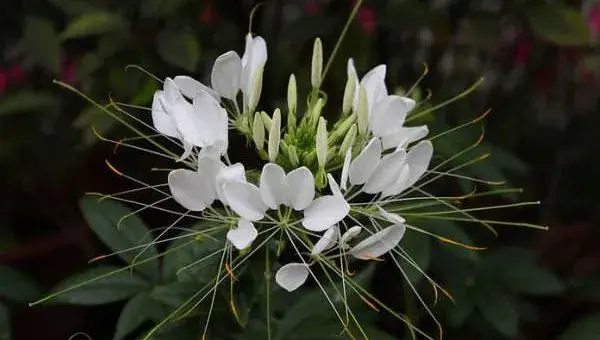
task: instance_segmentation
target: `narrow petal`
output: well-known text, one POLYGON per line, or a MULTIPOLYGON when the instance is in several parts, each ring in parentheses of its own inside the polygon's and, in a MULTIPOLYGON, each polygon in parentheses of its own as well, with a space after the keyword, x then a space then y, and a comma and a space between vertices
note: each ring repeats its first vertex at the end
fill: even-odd
POLYGON ((288 173, 286 177, 288 188, 288 204, 294 209, 299 211, 303 210, 309 206, 313 200, 315 195, 315 181, 312 173, 307 167, 300 167, 288 173))
POLYGON ((373 135, 380 137, 385 136, 394 132, 402 128, 408 112, 414 108, 415 103, 410 99, 394 95, 390 95, 381 99, 374 107, 369 118, 373 135))
POLYGON ((345 249, 349 248, 349 247, 348 243, 354 238, 361 233, 362 229, 362 227, 358 226, 354 226, 350 228, 341 236, 340 243, 340 248, 345 249))
POLYGON ((174 199, 185 208, 192 211, 201 211, 212 204, 215 198, 213 189, 212 189, 210 180, 206 174, 185 169, 178 169, 170 172, 168 178, 169 187, 174 199))
POLYGON ((334 196, 339 196, 343 197, 343 195, 339 186, 333 177, 329 172, 327 175, 329 186, 331 191, 334 196))
POLYGON ((328 249, 332 248, 337 242, 339 237, 339 229, 336 225, 329 227, 317 242, 312 249, 311 254, 313 256, 317 255, 328 249))
POLYGON ((153 98, 152 107, 152 119, 154 128, 159 132, 170 137, 179 138, 181 137, 176 125, 172 118, 168 114, 163 105, 164 98, 163 100, 164 95, 165 95, 163 91, 156 91, 153 98))
POLYGON ((347 73, 349 78, 351 74, 355 80, 355 86, 353 102, 352 104, 353 112, 357 112, 358 110, 358 103, 360 83, 359 80, 358 75, 355 68, 353 59, 349 57, 347 64, 347 73))
POLYGON ((223 186, 223 191, 227 202, 231 208, 233 210, 242 218, 252 221, 257 221, 262 219, 268 207, 263 202, 258 188, 252 184, 246 182, 232 181, 228 181, 223 186))
POLYGON ((397 195, 404 191, 408 187, 407 183, 410 175, 410 166, 406 163, 397 179, 394 183, 382 191, 382 197, 393 196, 397 195))
POLYGON ((421 139, 428 135, 429 131, 427 125, 412 127, 403 127, 396 131, 382 137, 383 150, 396 147, 400 147, 405 148, 411 143, 421 139))
POLYGON ((277 272, 275 278, 278 285, 289 292, 293 291, 297 289, 302 286, 308 277, 309 273, 309 269, 307 265, 303 263, 288 263, 280 268, 277 272))
POLYGON ((400 175, 405 165, 407 155, 405 149, 398 149, 398 150, 383 157, 376 169, 366 182, 362 189, 365 192, 371 194, 379 193, 394 183, 400 175))
POLYGON ((229 99, 234 100, 240 88, 242 65, 239 55, 233 51, 229 51, 217 57, 213 66, 211 77, 212 88, 221 96, 229 99))
POLYGON ((381 155, 381 141, 377 138, 373 138, 355 159, 351 162, 349 170, 349 177, 351 185, 357 185, 365 183, 377 167, 380 161, 381 155))
POLYGON ((225 205, 229 205, 226 198, 223 190, 223 186, 226 182, 231 181, 246 182, 245 170, 243 164, 239 163, 236 163, 221 170, 218 174, 216 178, 216 193, 219 200, 225 205))
POLYGON ((352 159, 352 150, 353 149, 349 148, 348 149, 345 156, 343 165, 342 170, 340 182, 341 189, 345 191, 347 190, 347 185, 349 173, 349 169, 350 163, 352 159))
POLYGON ((391 213, 382 208, 383 207, 378 206, 378 210, 379 210, 381 216, 389 222, 396 224, 401 224, 405 222, 405 219, 399 215, 395 213, 391 213))
POLYGON ((248 56, 246 62, 243 67, 241 82, 241 88, 247 98, 251 96, 252 88, 254 84, 254 78, 256 75, 258 70, 265 65, 267 58, 267 52, 266 43, 262 37, 256 36, 258 37, 253 38, 247 50, 248 54, 244 53, 244 57, 248 56))
POLYGON ((368 104, 369 102, 369 108, 372 109, 376 103, 384 97, 388 95, 386 84, 385 86, 386 65, 382 64, 375 67, 366 74, 361 80, 360 85, 364 86, 367 94, 368 104))
POLYGON ((386 228, 368 237, 349 250, 349 254, 359 259, 367 260, 379 257, 397 246, 400 241, 404 236, 406 228, 404 224, 397 224, 386 228))
POLYGON ((187 98, 192 99, 196 97, 200 92, 204 92, 208 94, 217 100, 219 100, 219 96, 214 90, 198 81, 188 76, 177 76, 173 79, 178 88, 187 98))
POLYGON ((322 196, 314 200, 304 211, 304 218, 302 222, 303 225, 306 229, 317 232, 326 230, 330 226, 336 224, 345 218, 349 212, 350 206, 342 196, 338 195, 329 195, 327 196, 322 196))
POLYGON ((247 248, 257 237, 258 233, 252 222, 242 219, 238 221, 237 227, 228 231, 226 237, 237 249, 241 250, 247 248))
POLYGON ((216 180, 219 173, 226 167, 224 163, 219 160, 219 159, 211 157, 200 157, 198 160, 198 171, 205 175, 207 179, 211 184, 213 191, 212 195, 216 198, 217 193, 216 180))
POLYGON ((193 106, 175 116, 176 123, 184 138, 196 146, 203 147, 219 144, 220 149, 226 148, 228 141, 228 124, 227 115, 216 100, 206 93, 200 93, 193 99, 193 106))
POLYGON ((428 168, 433 154, 433 146, 430 141, 426 140, 427 141, 422 141, 410 149, 407 155, 407 163, 410 167, 410 172, 409 177, 407 181, 407 186, 409 187, 416 183, 423 175, 428 168))
POLYGON ((267 163, 263 168, 260 179, 260 192, 263 202, 272 209, 278 209, 279 205, 287 203, 288 188, 285 171, 279 165, 272 163, 267 163))

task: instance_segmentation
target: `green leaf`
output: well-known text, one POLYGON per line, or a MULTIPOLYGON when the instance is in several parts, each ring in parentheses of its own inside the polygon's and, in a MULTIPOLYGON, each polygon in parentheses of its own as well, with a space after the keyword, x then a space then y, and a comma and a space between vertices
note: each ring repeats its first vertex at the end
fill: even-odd
POLYGON ((501 31, 501 21, 500 17, 481 17, 477 18, 466 18, 462 25, 458 34, 461 43, 465 43, 471 45, 486 47, 496 44, 501 31))
POLYGON ((60 41, 58 36, 51 21, 43 18, 28 16, 25 20, 23 38, 29 57, 38 64, 44 67, 49 71, 55 74, 59 73, 61 54, 60 41))
POLYGON ((176 279, 180 281, 193 281, 203 283, 209 282, 217 273, 221 256, 220 250, 224 249, 224 243, 211 238, 198 237, 197 234, 191 234, 190 238, 184 237, 173 242, 169 247, 163 261, 163 279, 176 279))
POLYGON ((571 8, 565 5, 557 4, 545 4, 531 8, 528 12, 529 20, 533 31, 548 42, 558 45, 570 46, 585 45, 590 42, 590 34, 588 26, 580 11, 571 8))
POLYGON ((54 301, 64 303, 80 305, 96 305, 105 304, 125 299, 149 289, 149 284, 142 278, 128 271, 122 271, 111 274, 109 273, 119 270, 119 267, 109 266, 102 266, 87 270, 81 273, 76 274, 59 283, 52 291, 58 292, 71 287, 77 286, 78 287, 60 294, 55 297, 54 301), (107 276, 97 279, 96 278, 106 275, 107 276))
POLYGON ((600 54, 589 54, 584 57, 582 61, 584 66, 590 71, 595 73, 596 74, 600 74, 600 54))
POLYGON ((195 71, 199 58, 200 50, 200 46, 194 35, 192 35, 189 31, 175 32, 170 30, 166 30, 159 33, 157 37, 158 52, 160 56, 165 62, 184 69, 191 72, 195 71))
POLYGON ((478 298, 476 303, 484 318, 499 332, 507 336, 516 336, 518 329, 518 322, 519 314, 511 297, 499 292, 489 291, 478 298))
POLYGON ((34 92, 29 90, 25 90, 14 94, 4 96, 0 101, 0 117, 19 113, 30 112, 44 109, 58 104, 56 97, 48 93, 38 92, 34 92))
POLYGON ((8 308, 4 305, 0 303, 0 340, 10 340, 11 338, 11 321, 9 312, 8 308))
POLYGON ((558 339, 561 340, 597 340, 600 333, 600 313, 585 316, 577 320, 569 325, 567 329, 558 339))
POLYGON ((130 299, 125 305, 120 315, 118 320, 114 337, 114 340, 120 340, 124 338, 129 334, 134 331, 146 321, 151 320, 153 315, 154 315, 158 312, 160 313, 158 302, 150 298, 149 293, 143 292, 130 299))
POLYGON ((125 24, 122 18, 116 14, 105 12, 96 12, 81 15, 73 19, 61 35, 61 38, 66 40, 68 39, 79 38, 93 35, 97 35, 119 29, 124 28, 125 24))
MULTIPOLYGON (((122 205, 110 200, 104 200, 100 201, 96 198, 90 197, 84 197, 80 202, 80 208, 87 222, 94 232, 102 241, 107 247, 114 251, 121 251, 133 247, 147 244, 148 246, 142 254, 143 248, 121 253, 118 255, 128 263, 133 263, 134 259, 138 262, 157 256, 157 252, 156 248, 152 243, 152 236, 148 229, 142 221, 137 215, 128 215, 132 212, 122 205), (120 226, 118 226, 119 220, 124 216, 129 216, 122 220, 120 226), (137 259, 134 258, 141 253, 137 259)), ((159 267, 158 260, 150 260, 140 265, 136 265, 133 269, 155 280, 159 275, 159 267)))
POLYGON ((141 8, 141 12, 142 16, 147 17, 163 17, 173 13, 180 9, 182 5, 183 5, 191 0, 147 0, 142 3, 141 8))
POLYGON ((51 3, 66 14, 70 16, 74 16, 98 11, 98 9, 95 5, 91 5, 89 1, 79 0, 49 0, 50 4, 51 3))
POLYGON ((180 306, 183 303, 191 296, 198 291, 200 286, 195 282, 187 281, 179 282, 181 281, 176 281, 163 285, 154 287, 150 295, 154 300, 159 301, 169 306, 176 307, 180 306))
POLYGON ((0 266, 0 297, 2 297, 13 301, 25 303, 26 302, 31 302, 40 296, 40 290, 36 282, 23 274, 9 267, 4 266, 0 266))
MULTIPOLYGON (((403 238, 401 242, 401 246, 416 265, 420 268, 422 272, 426 272, 429 266, 431 259, 431 244, 430 237, 421 233, 415 232, 408 230, 403 238)), ((401 264, 410 282, 414 284, 418 282, 423 276, 423 275, 420 271, 413 267, 413 265, 404 260, 400 259, 399 263, 401 264)))

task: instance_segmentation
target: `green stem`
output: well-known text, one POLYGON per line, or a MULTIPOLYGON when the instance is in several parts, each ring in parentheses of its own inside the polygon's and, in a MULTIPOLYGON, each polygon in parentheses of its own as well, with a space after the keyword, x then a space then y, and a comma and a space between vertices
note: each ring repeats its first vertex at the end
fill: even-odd
POLYGON ((270 287, 271 273, 270 260, 269 251, 268 247, 265 247, 265 273, 264 273, 266 284, 266 306, 267 334, 268 340, 272 340, 271 331, 271 319, 270 296, 270 287))

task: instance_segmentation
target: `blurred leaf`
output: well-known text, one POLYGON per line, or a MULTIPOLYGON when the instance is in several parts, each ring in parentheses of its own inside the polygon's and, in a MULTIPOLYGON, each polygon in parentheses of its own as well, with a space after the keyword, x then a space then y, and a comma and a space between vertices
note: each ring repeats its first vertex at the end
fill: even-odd
POLYGON ((86 78, 91 74, 101 67, 101 60, 96 53, 92 52, 87 52, 83 57, 78 63, 77 72, 77 79, 82 80, 86 78))
POLYGON ((583 58, 582 62, 586 69, 596 74, 600 74, 600 54, 588 54, 583 58))
POLYGON ((23 91, 1 97, 0 104, 0 117, 19 113, 35 111, 41 110, 50 106, 57 105, 58 103, 56 96, 42 92, 35 92, 28 90, 23 90, 23 91))
POLYGON ((94 106, 89 106, 80 113, 73 123, 73 126, 82 130, 83 135, 82 140, 82 144, 83 148, 92 146, 100 139, 95 135, 94 130, 101 135, 106 135, 116 124, 116 120, 101 110, 94 106))
POLYGON ((191 0, 147 0, 143 2, 140 9, 142 16, 147 17, 163 17, 173 13, 180 9, 182 5, 183 5, 191 0))
POLYGON ((472 300, 464 299, 458 299, 456 304, 450 304, 451 306, 447 312, 447 320, 450 325, 456 327, 461 326, 467 319, 475 309, 475 305, 472 300))
POLYGON ((61 52, 60 41, 58 36, 51 21, 43 18, 26 16, 23 37, 25 46, 29 55, 35 62, 44 67, 49 71, 55 74, 59 72, 60 68, 61 52))
MULTIPOLYGON (((430 237, 421 233, 415 232, 408 229, 401 242, 401 247, 408 255, 410 260, 416 263, 423 272, 426 272, 429 266, 431 258, 431 246, 430 237)), ((411 283, 415 284, 421 279, 423 275, 420 271, 416 269, 407 261, 399 259, 399 262, 411 283)))
POLYGON ((61 35, 61 38, 66 39, 80 38, 92 35, 97 35, 121 28, 123 28, 124 24, 123 19, 119 16, 115 14, 106 12, 94 12, 96 13, 83 14, 73 19, 61 35))
POLYGON ((155 92, 160 89, 160 84, 152 78, 148 78, 143 84, 136 95, 135 95, 131 101, 131 105, 141 105, 150 103, 153 97, 155 92))
POLYGON ((119 269, 119 267, 109 266, 102 266, 87 270, 81 273, 76 274, 59 283, 53 290, 54 293, 81 284, 81 286, 60 294, 55 297, 53 301, 57 302, 80 305, 100 305, 122 300, 149 289, 149 284, 145 282, 142 278, 128 271, 121 271, 110 275, 108 274, 119 269), (83 283, 92 279, 96 279, 90 282, 83 283), (99 277, 104 275, 108 276, 97 279, 99 277))
POLYGON ((0 303, 0 340, 10 340, 11 338, 11 321, 9 312, 8 308, 4 305, 0 303))
POLYGON ((597 340, 600 333, 600 313, 585 316, 573 322, 569 325, 567 329, 557 340, 597 340))
POLYGON ((135 330, 146 321, 151 320, 151 318, 156 312, 158 306, 156 301, 152 300, 147 292, 143 292, 138 294, 129 300, 125 305, 119 317, 116 327, 116 331, 114 336, 114 340, 120 340, 124 338, 129 334, 135 330))
POLYGON ((66 14, 72 16, 84 14, 98 11, 98 8, 94 5, 89 2, 91 1, 81 0, 50 0, 48 1, 58 8, 66 14))
MULTIPOLYGON (((119 253, 119 256, 128 263, 132 263, 134 259, 139 262, 149 258, 157 256, 157 251, 155 245, 151 244, 152 240, 152 235, 140 218, 136 215, 130 215, 131 211, 122 205, 110 200, 104 200, 100 201, 96 198, 92 197, 85 197, 80 200, 80 208, 87 222, 94 232, 102 241, 107 247, 114 251, 121 251, 125 249, 141 245, 148 244, 148 247, 131 251, 119 253), (121 220, 120 227, 118 224, 121 218, 127 216, 127 218, 121 220), (141 255, 136 259, 137 254, 141 255)), ((159 272, 159 267, 158 260, 152 260, 134 267, 135 270, 154 279, 158 278, 159 272)))
POLYGON ((165 62, 184 69, 191 72, 195 71, 199 59, 200 51, 200 46, 194 35, 193 35, 188 31, 175 32, 170 30, 166 30, 159 33, 157 37, 158 52, 160 56, 165 62))
POLYGON ((459 38, 461 43, 472 45, 485 47, 493 45, 497 43, 497 40, 501 32, 501 17, 477 17, 475 18, 467 18, 464 20, 458 33, 459 38))
POLYGON ((201 286, 198 285, 197 282, 186 281, 182 282, 178 281, 174 281, 169 283, 165 285, 155 286, 150 294, 150 295, 154 300, 159 301, 165 304, 173 307, 177 307, 186 301, 186 300, 200 289, 201 286))
POLYGON ((483 316, 497 331, 507 336, 516 336, 518 329, 518 312, 510 296, 492 291, 479 297, 477 305, 483 316))
POLYGON ((571 286, 573 286, 574 296, 584 301, 600 301, 600 273, 585 278, 572 280, 571 286))
POLYGON ((527 14, 531 25, 534 32, 549 42, 554 44, 568 46, 585 45, 590 42, 590 34, 588 26, 580 11, 571 8, 565 5, 559 4, 546 4, 539 5, 530 9, 527 14))
POLYGON ((0 297, 2 297, 14 301, 24 303, 33 301, 41 295, 40 290, 36 282, 23 274, 7 266, 0 266, 0 297))

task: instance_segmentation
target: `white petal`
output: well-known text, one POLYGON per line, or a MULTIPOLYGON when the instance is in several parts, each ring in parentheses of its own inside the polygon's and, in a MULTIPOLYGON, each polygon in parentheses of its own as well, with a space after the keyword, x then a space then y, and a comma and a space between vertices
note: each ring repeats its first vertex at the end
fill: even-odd
POLYGON ((207 93, 217 100, 219 100, 219 96, 214 90, 198 81, 188 76, 177 76, 173 79, 179 90, 187 97, 191 99, 195 98, 199 94, 197 93, 203 92, 207 93))
POLYGON ((400 241, 404 236, 406 228, 404 224, 397 224, 386 228, 368 237, 349 250, 349 254, 359 259, 367 260, 379 257, 397 246, 400 241))
POLYGON ((367 94, 368 104, 369 102, 369 108, 372 109, 376 103, 384 97, 388 95, 387 88, 385 84, 386 65, 382 64, 375 67, 366 74, 361 80, 360 85, 364 86, 367 94))
POLYGON ((240 88, 242 65, 239 55, 233 51, 229 51, 217 57, 214 63, 211 76, 211 81, 213 89, 221 96, 229 99, 234 100, 240 88))
POLYGON ((345 249, 349 248, 348 243, 348 242, 361 233, 362 229, 362 227, 358 226, 354 226, 350 228, 341 236, 340 243, 340 247, 344 249, 345 249))
POLYGON ((358 75, 355 68, 353 59, 349 57, 347 64, 347 73, 349 78, 352 75, 355 80, 355 86, 354 97, 352 106, 353 108, 353 112, 357 112, 358 110, 358 102, 359 92, 360 85, 358 75))
POLYGON ((314 200, 304 211, 304 218, 302 223, 305 228, 312 231, 324 231, 330 226, 336 224, 345 218, 349 212, 350 206, 342 196, 338 195, 330 195, 326 196, 322 196, 314 200))
POLYGON ((170 172, 168 178, 169 187, 174 199, 185 208, 192 211, 201 211, 212 204, 215 198, 210 179, 206 174, 185 169, 178 169, 170 172))
POLYGON ((405 149, 398 149, 398 150, 383 157, 376 169, 366 182, 362 189, 365 192, 371 194, 379 193, 394 183, 400 175, 405 165, 407 155, 405 149))
POLYGON ((433 154, 433 147, 431 141, 425 140, 427 141, 422 141, 410 149, 407 155, 407 163, 410 168, 410 172, 409 177, 407 181, 407 186, 409 187, 416 183, 423 175, 428 168, 433 154))
POLYGON ((345 191, 347 190, 347 185, 349 173, 349 169, 350 163, 352 159, 352 149, 350 146, 347 151, 345 156, 343 165, 342 170, 340 182, 341 189, 345 191))
POLYGON ((403 127, 396 131, 387 135, 382 136, 382 142, 384 150, 395 147, 401 147, 406 148, 407 145, 413 142, 421 139, 425 137, 429 132, 428 127, 425 125, 421 126, 413 127, 403 127))
POLYGON ((260 192, 263 202, 272 209, 278 209, 279 205, 287 203, 288 188, 285 171, 279 165, 272 163, 267 163, 263 168, 260 179, 260 192))
POLYGON ((245 47, 244 52, 241 59, 242 67, 246 67, 248 60, 250 56, 251 47, 253 42, 253 39, 251 33, 248 33, 245 38, 245 47))
POLYGON ((183 147, 184 150, 182 154, 176 161, 176 162, 180 162, 187 159, 192 153, 193 149, 193 145, 187 141, 182 139, 183 147))
POLYGON ((188 112, 187 116, 182 115, 180 119, 176 118, 177 124, 185 139, 189 141, 196 146, 202 147, 216 145, 221 152, 226 151, 228 143, 228 121, 226 111, 222 108, 216 100, 206 93, 200 93, 194 98, 192 110, 188 112))
POLYGON ((307 168, 303 166, 292 171, 287 174, 286 178, 289 192, 288 193, 288 204, 294 209, 299 211, 304 209, 310 205, 314 198, 315 194, 315 184, 312 172, 307 168))
POLYGON ((402 128, 407 114, 415 106, 414 102, 410 99, 394 95, 391 95, 383 98, 378 102, 374 106, 369 119, 370 121, 372 131, 375 136, 381 137, 392 133, 402 128))
POLYGON ((393 196, 397 195, 404 191, 408 187, 407 183, 410 175, 410 166, 406 163, 397 179, 394 183, 382 191, 382 197, 393 196))
POLYGON ((379 210, 381 216, 389 222, 396 224, 401 224, 405 222, 405 219, 399 215, 395 213, 391 213, 382 208, 383 207, 378 206, 378 210, 379 210))
POLYGON ((231 208, 233 210, 241 217, 251 221, 257 221, 262 219, 267 208, 267 207, 263 202, 258 188, 252 184, 246 182, 232 181, 227 181, 223 186, 223 191, 227 202, 231 208))
POLYGON ((242 62, 243 68, 241 82, 241 88, 247 98, 249 98, 254 84, 254 77, 256 76, 258 69, 265 65, 267 58, 267 54, 266 43, 262 37, 256 36, 258 37, 253 38, 247 50, 248 54, 244 53, 244 57, 247 57, 246 63, 242 62))
POLYGON ((236 163, 221 170, 218 174, 216 178, 216 193, 219 200, 225 205, 229 205, 225 196, 223 189, 224 184, 229 181, 233 181, 246 182, 245 170, 243 164, 239 163, 236 163))
POLYGON ((317 255, 328 249, 332 248, 337 242, 339 237, 339 229, 336 225, 329 227, 317 242, 312 249, 311 254, 313 256, 317 255))
POLYGON ((237 228, 229 230, 226 236, 229 241, 239 250, 247 248, 256 238, 258 234, 257 230, 251 222, 243 219, 240 219, 237 224, 237 228))
POLYGON ((219 159, 211 157, 200 157, 198 160, 198 171, 206 176, 207 180, 210 181, 213 188, 213 194, 216 198, 217 193, 216 180, 219 173, 226 167, 224 163, 219 160, 219 159))
POLYGON ((341 191, 339 186, 333 177, 329 172, 327 175, 327 176, 330 189, 333 195, 343 197, 343 195, 341 191))
POLYGON ((275 278, 278 285, 289 292, 293 291, 302 286, 308 277, 309 273, 309 270, 307 265, 303 263, 288 263, 280 268, 277 272, 275 278))
POLYGON ((377 138, 373 138, 355 159, 351 162, 349 170, 349 178, 352 185, 364 184, 377 167, 381 157, 381 141, 377 138))
POLYGON ((168 114, 163 105, 163 96, 165 95, 163 91, 156 91, 153 98, 152 107, 152 119, 154 128, 163 134, 172 137, 176 138, 180 138, 181 136, 174 121, 168 114))

